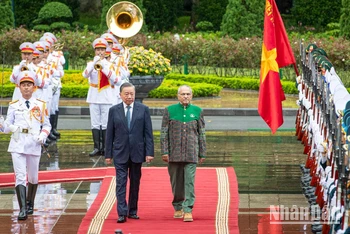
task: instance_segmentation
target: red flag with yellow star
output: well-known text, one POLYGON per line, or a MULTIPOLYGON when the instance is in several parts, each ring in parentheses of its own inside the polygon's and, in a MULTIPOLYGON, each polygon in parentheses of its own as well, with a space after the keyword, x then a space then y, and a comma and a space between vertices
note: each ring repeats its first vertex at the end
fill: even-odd
POLYGON ((295 69, 296 69, 294 56, 285 30, 284 25, 275 2, 274 0, 266 0, 264 24, 264 33, 262 49, 261 66, 260 77, 259 100, 258 111, 260 115, 268 125, 274 134, 283 123, 282 101, 284 101, 285 97, 280 80, 279 73, 279 68, 292 64, 294 64, 295 69))

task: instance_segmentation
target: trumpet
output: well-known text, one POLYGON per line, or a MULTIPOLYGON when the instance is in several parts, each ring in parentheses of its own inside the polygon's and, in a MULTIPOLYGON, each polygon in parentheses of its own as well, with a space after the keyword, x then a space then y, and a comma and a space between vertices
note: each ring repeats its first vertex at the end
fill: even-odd
POLYGON ((28 61, 26 61, 26 65, 22 66, 20 70, 21 71, 28 71, 29 70, 28 65, 28 61))
POLYGON ((94 69, 98 71, 102 70, 103 68, 102 64, 101 63, 101 62, 103 59, 102 55, 98 55, 100 58, 96 63, 94 66, 94 69))
POLYGON ((26 71, 30 69, 26 66, 22 66, 20 70, 21 71, 26 71))
POLYGON ((58 51, 62 51, 63 47, 64 47, 64 43, 57 43, 53 45, 53 50, 58 51))

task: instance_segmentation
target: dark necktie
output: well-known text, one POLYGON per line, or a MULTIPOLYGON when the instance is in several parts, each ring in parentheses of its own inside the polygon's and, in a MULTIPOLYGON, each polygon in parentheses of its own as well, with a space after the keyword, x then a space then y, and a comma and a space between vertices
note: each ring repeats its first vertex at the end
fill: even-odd
POLYGON ((27 101, 29 100, 25 101, 27 107, 29 110, 30 105, 29 101, 27 101))
POLYGON ((130 110, 131 106, 127 106, 127 110, 126 117, 127 121, 128 129, 130 129, 130 119, 131 121, 130 114, 130 110))

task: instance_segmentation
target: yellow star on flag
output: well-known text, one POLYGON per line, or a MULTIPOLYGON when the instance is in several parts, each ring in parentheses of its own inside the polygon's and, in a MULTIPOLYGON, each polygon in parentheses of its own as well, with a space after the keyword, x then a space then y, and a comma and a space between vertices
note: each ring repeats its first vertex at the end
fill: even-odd
POLYGON ((261 83, 263 82, 267 75, 270 70, 273 71, 279 72, 279 68, 276 60, 277 56, 277 52, 275 47, 274 49, 268 51, 266 48, 265 44, 263 44, 262 54, 261 63, 261 75, 262 73, 261 79, 261 83))

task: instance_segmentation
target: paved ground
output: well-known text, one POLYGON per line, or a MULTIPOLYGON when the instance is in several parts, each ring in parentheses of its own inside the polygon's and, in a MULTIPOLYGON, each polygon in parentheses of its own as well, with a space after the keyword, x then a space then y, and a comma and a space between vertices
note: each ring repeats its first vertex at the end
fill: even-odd
MULTIPOLYGON (((205 116, 206 126, 207 130, 225 131, 234 130, 269 130, 268 125, 264 122, 260 116, 205 116)), ((91 129, 90 116, 70 115, 59 116, 58 129, 91 129)), ((284 116, 284 123, 279 130, 291 130, 295 129, 295 116, 284 116)), ((162 116, 152 116, 152 122, 154 130, 160 130, 162 116)))

